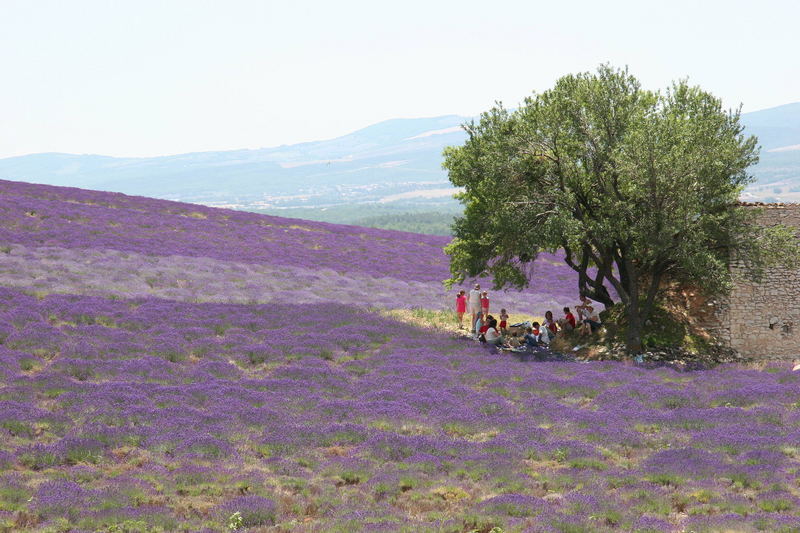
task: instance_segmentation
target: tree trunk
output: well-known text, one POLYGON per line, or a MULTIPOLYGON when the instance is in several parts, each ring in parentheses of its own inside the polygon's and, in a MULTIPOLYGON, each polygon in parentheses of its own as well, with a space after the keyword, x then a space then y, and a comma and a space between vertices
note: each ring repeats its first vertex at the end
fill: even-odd
POLYGON ((642 310, 640 306, 639 284, 640 278, 637 266, 626 256, 623 263, 627 274, 624 284, 627 290, 628 301, 626 302, 626 309, 628 324, 626 339, 626 350, 629 355, 636 355, 642 352, 642 310))
POLYGON ((626 350, 629 355, 636 355, 642 352, 642 319, 639 307, 638 297, 634 299, 631 299, 627 307, 627 314, 628 324, 626 338, 626 350))
POLYGON ((607 307, 613 306, 614 302, 609 293, 607 289, 601 284, 599 285, 593 285, 594 289, 590 291, 586 291, 588 297, 603 304, 607 307))
POLYGON ((573 259, 573 252, 565 243, 563 247, 565 251, 565 262, 579 275, 578 286, 579 295, 584 295, 609 307, 615 303, 603 283, 606 276, 604 271, 599 266, 594 280, 588 275, 589 261, 589 245, 585 246, 580 255, 580 263, 575 263, 573 259))

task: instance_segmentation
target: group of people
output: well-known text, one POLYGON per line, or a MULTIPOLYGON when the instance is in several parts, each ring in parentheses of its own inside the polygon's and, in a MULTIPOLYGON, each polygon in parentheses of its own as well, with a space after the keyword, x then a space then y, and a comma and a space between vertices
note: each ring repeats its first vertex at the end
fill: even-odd
MULTIPOLYGON (((521 329, 524 334, 520 343, 529 348, 549 345, 559 332, 576 330, 587 335, 597 331, 601 324, 599 314, 588 297, 582 295, 580 304, 575 307, 578 317, 573 314, 569 307, 563 307, 563 318, 555 320, 552 311, 547 310, 543 323, 535 322, 525 322, 511 326, 516 334, 521 329)), ((490 301, 487 290, 482 292, 478 283, 468 294, 461 289, 456 297, 456 311, 460 328, 464 329, 463 320, 469 309, 471 332, 481 342, 498 346, 507 344, 509 331, 508 321, 509 317, 505 309, 500 310, 499 321, 489 314, 490 301)))
POLYGON ((488 316, 490 303, 487 290, 481 291, 480 284, 475 284, 474 288, 466 295, 465 290, 460 290, 456 298, 456 311, 459 321, 460 328, 463 328, 463 318, 469 308, 471 315, 471 319, 470 324, 474 324, 478 314, 488 316))

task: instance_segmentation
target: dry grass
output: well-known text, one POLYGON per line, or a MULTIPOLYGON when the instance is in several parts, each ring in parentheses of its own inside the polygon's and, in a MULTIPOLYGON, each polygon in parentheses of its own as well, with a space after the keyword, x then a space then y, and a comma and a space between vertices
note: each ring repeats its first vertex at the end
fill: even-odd
MULTIPOLYGON (((470 327, 469 325, 470 317, 469 313, 465 313, 463 327, 459 327, 457 316, 454 311, 435 311, 420 309, 393 309, 380 311, 383 315, 414 326, 453 334, 459 336, 469 336, 470 327)), ((509 314, 508 325, 527 321, 543 323, 543 317, 517 313, 509 314)), ((499 321, 499 312, 489 312, 494 317, 499 321)))

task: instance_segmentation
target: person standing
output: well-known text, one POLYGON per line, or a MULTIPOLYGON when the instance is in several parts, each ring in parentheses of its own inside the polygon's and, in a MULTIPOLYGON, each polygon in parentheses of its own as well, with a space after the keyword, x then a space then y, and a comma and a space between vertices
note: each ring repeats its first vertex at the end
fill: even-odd
POLYGON ((459 324, 459 329, 463 329, 463 318, 466 311, 467 303, 467 297, 463 289, 459 291, 459 292, 456 298, 456 313, 458 318, 459 324))
POLYGON ((487 291, 483 291, 480 298, 481 304, 481 310, 484 316, 488 316, 489 312, 489 306, 490 302, 489 301, 488 293, 487 291))
POLYGON ((473 289, 469 293, 467 302, 471 313, 471 323, 473 326, 472 333, 475 333, 474 325, 476 321, 478 315, 481 311, 481 296, 480 285, 476 283, 473 289))
POLYGON ((506 309, 501 309, 500 316, 499 328, 502 335, 507 335, 507 329, 509 316, 506 311, 506 309))

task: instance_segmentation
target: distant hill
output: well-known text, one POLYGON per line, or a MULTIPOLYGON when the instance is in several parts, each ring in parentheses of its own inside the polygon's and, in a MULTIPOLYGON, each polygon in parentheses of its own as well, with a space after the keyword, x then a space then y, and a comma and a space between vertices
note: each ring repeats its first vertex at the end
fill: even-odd
POLYGON ((257 208, 317 207, 369 202, 429 204, 452 201, 446 174, 441 168, 441 152, 444 146, 462 142, 464 135, 459 126, 466 118, 452 115, 433 118, 388 120, 335 139, 262 149, 194 153, 148 158, 116 158, 104 156, 51 153, 36 154, 0 160, 0 178, 46 184, 79 187, 214 205, 252 209, 257 208))
MULTIPOLYGON (((445 146, 463 143, 466 134, 459 127, 468 117, 449 115, 442 117, 388 120, 334 139, 261 149, 194 153, 148 158, 117 158, 98 155, 47 153, 0 159, 0 178, 46 184, 80 187, 196 203, 275 213, 289 209, 295 217, 305 210, 310 218, 323 219, 335 212, 336 222, 350 222, 376 216, 395 217, 398 213, 428 211, 454 212, 459 207, 452 197, 453 190, 441 165, 441 152, 445 146), (370 213, 342 218, 342 213, 368 204, 370 213)), ((751 199, 785 200, 800 199, 800 102, 742 115, 747 133, 757 135, 762 146, 761 161, 753 171, 759 182, 745 193, 751 199)))
POLYGON ((760 144, 765 151, 800 144, 800 102, 799 102, 743 114, 742 119, 748 131, 758 136, 760 144))
POLYGON ((758 182, 747 189, 744 195, 745 199, 755 199, 765 201, 800 201, 800 102, 744 114, 743 119, 747 131, 758 136, 762 150, 759 164, 753 169, 758 182))

